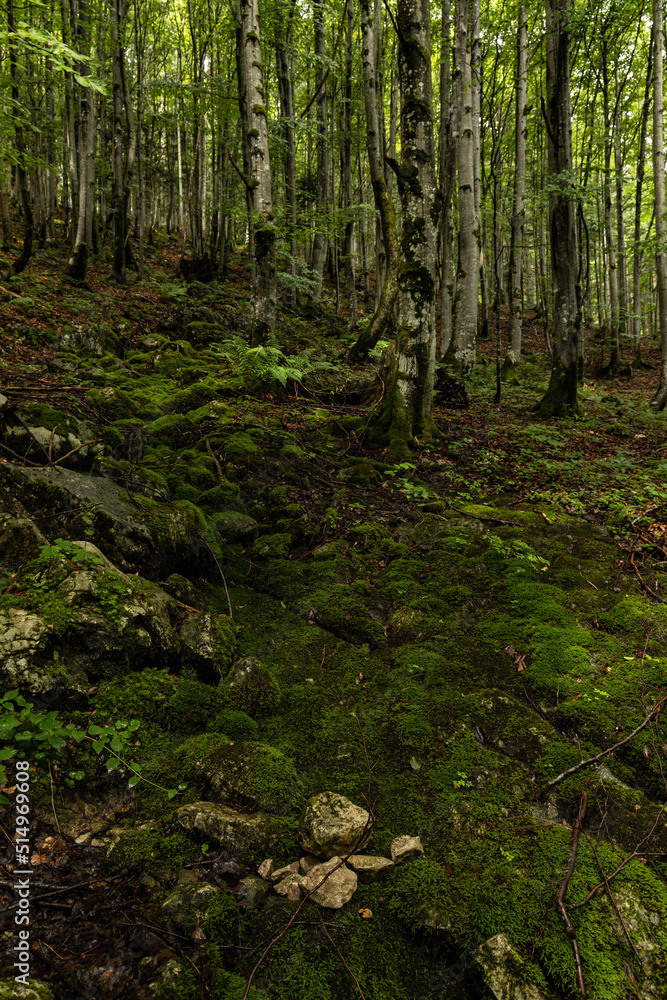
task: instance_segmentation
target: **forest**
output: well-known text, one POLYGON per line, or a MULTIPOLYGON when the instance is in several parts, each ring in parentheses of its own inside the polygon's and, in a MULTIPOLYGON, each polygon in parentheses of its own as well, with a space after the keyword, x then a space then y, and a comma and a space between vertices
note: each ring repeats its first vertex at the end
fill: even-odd
POLYGON ((4 0, 0 23, 0 1000, 662 1000, 667 994, 667 485, 667 271, 662 0, 526 3, 516 0, 176 0, 4 0))

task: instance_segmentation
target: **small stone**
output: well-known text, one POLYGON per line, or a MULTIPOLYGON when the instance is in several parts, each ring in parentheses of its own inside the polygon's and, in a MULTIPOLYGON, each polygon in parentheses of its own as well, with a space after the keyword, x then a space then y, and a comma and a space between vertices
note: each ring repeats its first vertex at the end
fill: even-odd
POLYGON ((250 875, 241 879, 239 885, 244 900, 247 907, 254 907, 264 898, 270 887, 269 883, 263 879, 256 876, 250 875))
POLYGON ((382 874, 394 867, 394 862, 386 858, 379 856, 351 855, 347 860, 347 864, 360 875, 363 874, 372 877, 382 874))
POLYGON ((393 863, 398 864, 408 859, 419 855, 423 855, 424 851, 419 837, 402 836, 394 839, 391 843, 391 854, 393 863))
POLYGON ((294 872, 290 872, 290 874, 274 885, 274 889, 279 895, 286 896, 289 900, 301 899, 301 887, 303 883, 303 876, 294 872))
POLYGON ((105 846, 105 842, 99 839, 95 838, 93 838, 90 842, 90 846, 95 847, 103 847, 105 846))
POLYGON ((274 871, 274 864, 273 859, 265 859, 261 864, 258 869, 258 875, 263 879, 268 879, 274 871))
POLYGON ((341 865, 341 859, 336 856, 323 863, 314 866, 303 879, 301 885, 304 892, 312 892, 311 900, 326 908, 338 909, 350 900, 358 885, 357 875, 345 865, 341 865), (326 876, 328 876, 321 886, 315 889, 326 876))
POLYGON ((273 871, 269 876, 270 880, 275 884, 286 878, 291 874, 299 872, 299 862, 294 862, 289 865, 273 871))
POLYGON ((306 874, 316 865, 320 863, 320 860, 314 855, 309 853, 302 857, 299 862, 302 873, 306 874))
POLYGON ((81 834, 75 838, 75 843, 78 845, 83 845, 88 844, 91 837, 91 832, 89 831, 81 834))

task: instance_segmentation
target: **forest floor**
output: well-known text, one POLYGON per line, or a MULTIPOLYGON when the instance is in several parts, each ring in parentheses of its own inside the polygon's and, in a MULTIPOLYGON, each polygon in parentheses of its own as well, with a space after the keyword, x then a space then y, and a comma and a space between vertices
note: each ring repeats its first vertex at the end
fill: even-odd
MULTIPOLYGON (((489 999, 521 984, 521 997, 565 1000, 580 995, 579 976, 592 1000, 658 1000, 667 993, 667 829, 663 817, 667 740, 655 707, 665 695, 667 548, 667 418, 650 410, 660 354, 647 345, 644 369, 632 371, 626 345, 621 376, 600 377, 603 341, 589 330, 581 420, 539 422, 532 411, 548 384, 548 360, 541 321, 525 323, 523 363, 494 406, 496 342, 482 342, 465 409, 442 376, 434 416, 441 436, 398 464, 365 447, 363 430, 379 403, 378 362, 349 368, 343 359, 351 338, 329 290, 321 315, 282 309, 278 333, 281 353, 253 354, 237 339, 248 328, 248 277, 240 255, 223 281, 205 285, 176 279, 179 243, 160 235, 147 251, 146 276, 122 290, 108 283, 109 259, 94 262, 86 290, 63 279, 63 248, 38 250, 25 273, 0 287, 0 625, 0 691, 0 738, 33 764, 31 975, 57 998, 240 998, 264 948, 300 906, 269 891, 252 894, 248 882, 265 856, 285 865, 299 859, 298 820, 307 797, 328 789, 374 809, 373 853, 387 856, 394 837, 420 835, 425 854, 360 887, 341 910, 319 910, 310 902, 255 970, 250 998, 489 999), (45 740, 37 716, 20 707, 48 689, 58 725, 120 732, 135 722, 131 757, 146 780, 128 788, 131 767, 108 770, 106 747, 68 738, 45 740), (223 799, 242 815, 269 818, 260 838, 216 838, 187 829, 177 810, 223 799), (1 635, 29 620, 38 635, 21 667, 1 635), (500 961, 508 987, 476 949, 504 934, 514 950, 500 961), (236 662, 254 656, 263 683, 245 693, 235 681, 236 662), (222 772, 234 753, 244 781, 221 796, 210 775, 222 772), (91 540, 112 563, 82 562, 71 545, 91 540), (187 638, 207 623, 212 654, 187 638), (566 777, 561 773, 617 745, 612 753, 566 777), (205 885, 213 896, 206 906, 186 894, 205 885), (179 887, 178 913, 163 905, 179 887), (7 540, 20 537, 26 549, 17 555, 7 540)), ((11 997, 14 940, 12 808, 0 806, 3 918, 0 997, 11 997)))

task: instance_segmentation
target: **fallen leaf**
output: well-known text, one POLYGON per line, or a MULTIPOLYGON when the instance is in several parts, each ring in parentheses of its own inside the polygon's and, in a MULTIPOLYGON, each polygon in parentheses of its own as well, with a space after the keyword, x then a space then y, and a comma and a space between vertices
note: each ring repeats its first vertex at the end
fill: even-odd
POLYGON ((373 914, 369 908, 361 908, 358 912, 363 919, 367 919, 372 918, 373 914))

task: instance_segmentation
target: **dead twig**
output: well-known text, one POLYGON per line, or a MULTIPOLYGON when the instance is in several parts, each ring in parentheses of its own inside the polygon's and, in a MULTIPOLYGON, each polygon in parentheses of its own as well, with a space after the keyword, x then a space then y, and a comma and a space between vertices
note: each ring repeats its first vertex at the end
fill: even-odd
POLYGON ((329 933, 323 920, 321 913, 318 911, 322 927, 326 936, 337 952, 346 970, 354 980, 361 998, 365 1000, 365 997, 358 980, 356 976, 349 966, 336 942, 332 938, 329 933))
POLYGON ((206 438, 206 447, 212 458, 215 467, 218 474, 219 478, 224 480, 224 476, 221 467, 217 458, 211 446, 208 438, 206 438))
POLYGON ((581 795, 579 814, 573 828, 571 847, 567 868, 557 895, 557 904, 566 928, 567 933, 571 940, 575 962, 578 986, 580 997, 585 1000, 586 993, 580 954, 575 930, 565 906, 564 899, 576 864, 579 834, 585 813, 587 802, 587 794, 584 790, 581 795))
MULTIPOLYGON (((583 906, 602 888, 607 886, 627 865, 632 860, 637 857, 642 856, 647 852, 641 852, 640 848, 652 837, 654 832, 661 817, 667 808, 667 802, 660 809, 652 826, 650 831, 639 843, 633 852, 620 863, 614 871, 590 890, 585 899, 578 903, 570 904, 570 909, 575 909, 583 906)), ((658 856, 664 857, 664 852, 658 852, 658 856)))
POLYGON ((667 695, 664 695, 657 703, 649 714, 639 726, 630 734, 625 738, 613 746, 603 751, 594 757, 583 760, 578 764, 566 770, 547 783, 547 788, 552 788, 558 784, 567 777, 577 772, 586 766, 596 763, 627 743, 646 727, 652 719, 656 716, 667 699, 667 695))

